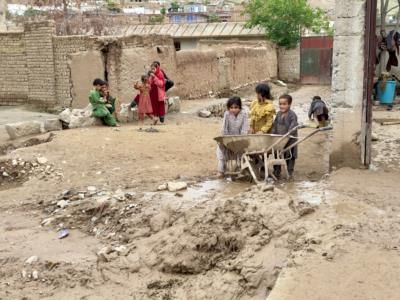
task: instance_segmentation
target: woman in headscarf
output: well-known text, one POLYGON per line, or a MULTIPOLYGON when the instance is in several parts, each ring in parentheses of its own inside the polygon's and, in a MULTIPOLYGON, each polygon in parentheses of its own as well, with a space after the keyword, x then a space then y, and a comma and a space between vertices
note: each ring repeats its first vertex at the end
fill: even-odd
POLYGON ((150 79, 151 88, 150 92, 150 96, 153 109, 153 113, 155 117, 158 117, 161 123, 164 123, 166 111, 165 110, 165 100, 166 96, 165 89, 165 78, 163 73, 158 62, 154 62, 151 66, 150 79))

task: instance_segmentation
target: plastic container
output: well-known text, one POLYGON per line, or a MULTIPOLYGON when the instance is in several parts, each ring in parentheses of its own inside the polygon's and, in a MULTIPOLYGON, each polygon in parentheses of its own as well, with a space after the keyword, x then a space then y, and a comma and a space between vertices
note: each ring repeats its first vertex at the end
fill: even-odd
POLYGON ((381 104, 393 104, 395 96, 396 88, 396 81, 394 81, 390 80, 392 81, 387 81, 386 84, 384 91, 381 90, 380 85, 378 82, 377 93, 377 97, 381 104))

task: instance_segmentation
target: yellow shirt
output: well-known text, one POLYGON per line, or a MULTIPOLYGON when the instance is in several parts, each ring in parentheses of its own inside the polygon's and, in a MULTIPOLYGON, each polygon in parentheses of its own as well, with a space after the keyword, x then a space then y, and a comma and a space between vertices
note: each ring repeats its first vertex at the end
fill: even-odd
POLYGON ((273 123, 273 118, 276 112, 271 100, 267 100, 260 103, 257 99, 251 103, 250 110, 250 125, 256 134, 257 132, 270 133, 272 129, 273 123))

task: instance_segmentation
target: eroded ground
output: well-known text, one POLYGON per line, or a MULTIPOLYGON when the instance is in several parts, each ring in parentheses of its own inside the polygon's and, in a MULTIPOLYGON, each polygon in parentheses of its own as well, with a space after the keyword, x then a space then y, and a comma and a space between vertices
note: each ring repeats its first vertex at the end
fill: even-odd
MULTIPOLYGON (((3 174, 0 190, 0 299, 267 299, 397 299, 400 291, 397 282, 399 275, 399 212, 398 179, 400 175, 392 163, 378 157, 373 171, 341 169, 327 175, 328 165, 329 134, 319 135, 302 144, 294 182, 277 184, 274 190, 256 187, 244 182, 219 181, 215 179, 215 144, 212 139, 219 133, 220 119, 199 119, 190 113, 198 103, 184 103, 183 110, 189 113, 170 116, 167 125, 158 127, 159 133, 137 132, 135 125, 126 125, 117 130, 99 127, 58 132, 50 141, 7 152, 0 163, 3 174), (158 186, 171 181, 183 181, 189 184, 188 190, 179 192, 157 191, 158 186), (69 229, 69 237, 57 239, 60 228, 69 229)), ((296 104, 294 108, 301 120, 305 120, 309 99, 317 93, 329 98, 329 89, 324 87, 304 87, 294 92, 296 104)), ((396 130, 377 127, 381 139, 373 145, 377 153, 382 145, 395 145, 399 135, 396 130)))

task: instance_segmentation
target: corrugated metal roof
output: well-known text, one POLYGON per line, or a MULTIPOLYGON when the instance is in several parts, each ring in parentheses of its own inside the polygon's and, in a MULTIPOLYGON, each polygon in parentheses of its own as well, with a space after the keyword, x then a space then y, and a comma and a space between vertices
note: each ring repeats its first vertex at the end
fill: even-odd
POLYGON ((175 24, 153 25, 132 25, 127 32, 127 34, 144 35, 151 33, 170 35, 175 38, 185 38, 208 37, 237 36, 264 36, 264 31, 257 27, 250 29, 244 27, 245 23, 239 22, 228 22, 226 23, 195 23, 175 24))

